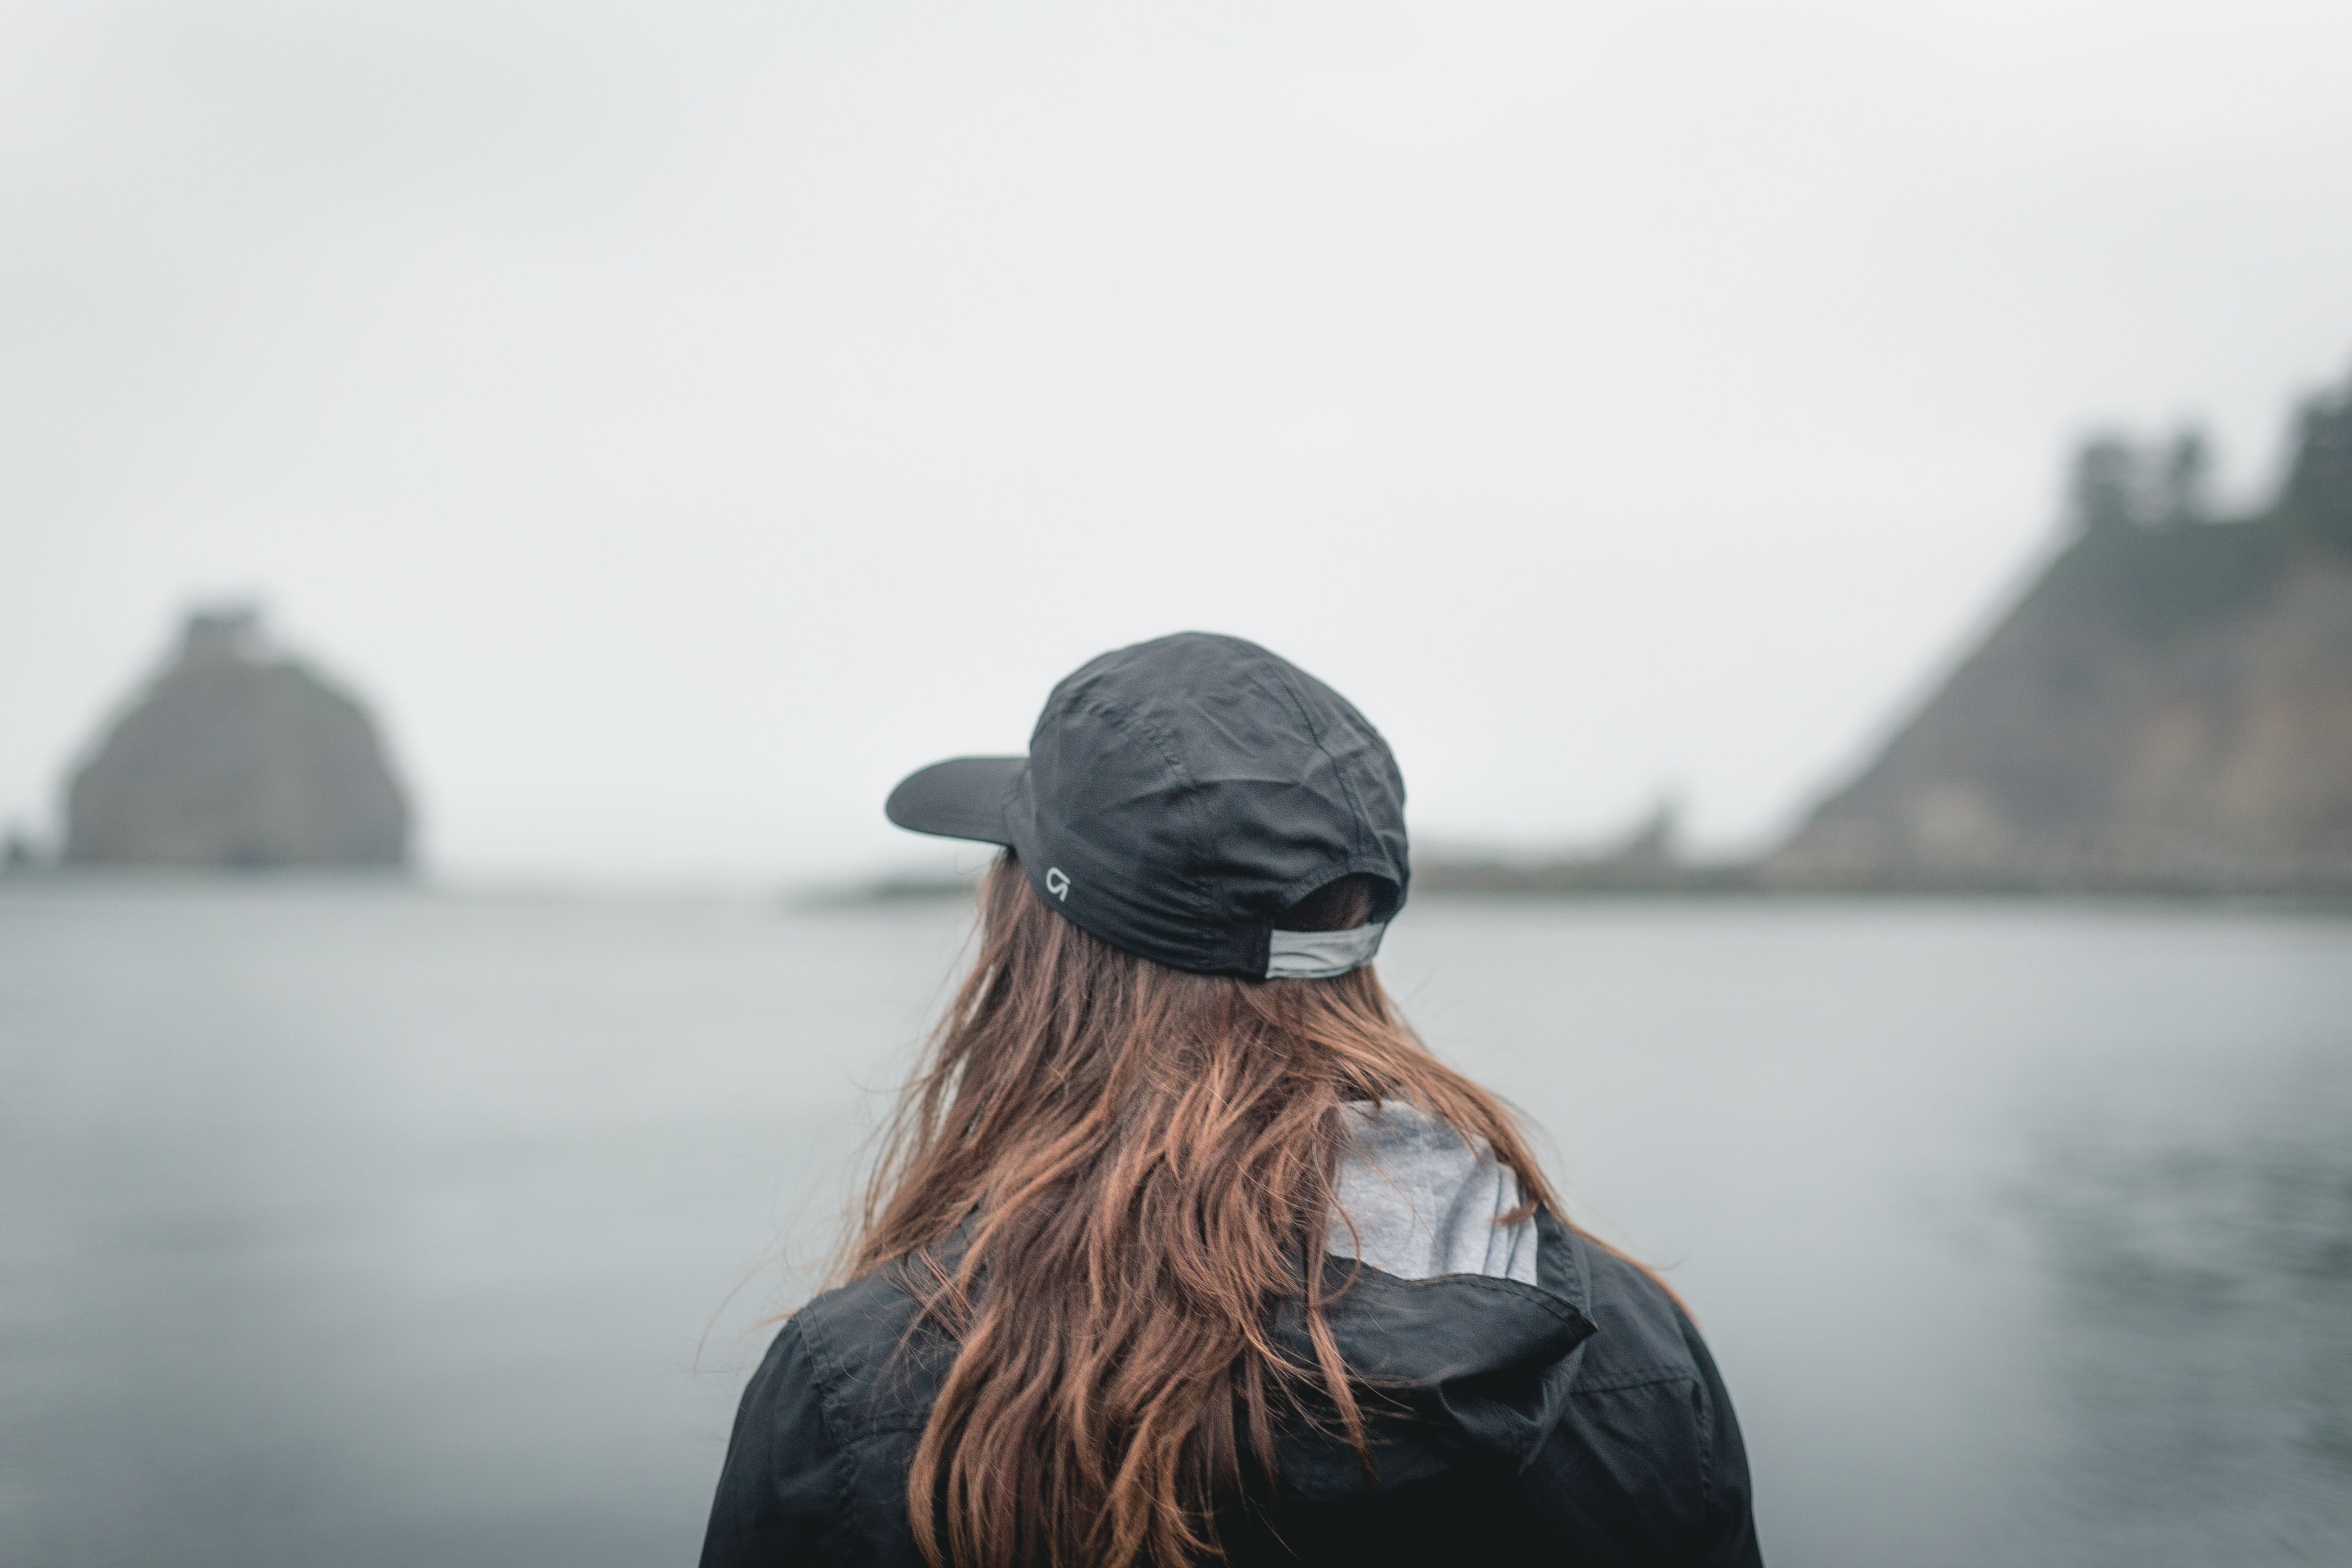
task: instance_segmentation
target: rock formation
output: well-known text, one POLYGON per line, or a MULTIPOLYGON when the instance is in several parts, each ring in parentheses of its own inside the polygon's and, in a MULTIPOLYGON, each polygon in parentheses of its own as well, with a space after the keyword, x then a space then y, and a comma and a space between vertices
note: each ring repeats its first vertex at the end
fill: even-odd
POLYGON ((2352 892, 2352 387, 2306 406, 2291 474, 2276 502, 2252 518, 2221 523, 2201 516, 2201 445, 2188 437, 2160 455, 2110 440, 2085 447, 2075 473, 2074 537, 2002 621, 1859 776, 1830 796, 1758 870, 1765 886, 1942 889, 2352 892))
POLYGON ((299 663, 267 653, 252 612, 228 611, 191 616, 178 659, 114 725, 69 784, 65 859, 69 863, 197 867, 397 866, 408 857, 409 808, 365 709, 299 663))

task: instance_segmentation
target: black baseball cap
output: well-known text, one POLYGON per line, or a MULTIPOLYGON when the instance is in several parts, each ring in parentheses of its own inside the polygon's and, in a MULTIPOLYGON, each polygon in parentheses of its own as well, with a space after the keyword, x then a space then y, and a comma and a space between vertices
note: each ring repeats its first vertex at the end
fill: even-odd
POLYGON ((1009 846, 1047 905, 1089 932, 1128 952, 1186 971, 1260 978, 1340 974, 1371 960, 1410 881, 1402 779, 1386 742, 1359 711, 1328 686, 1263 647, 1233 637, 1185 632, 1104 654, 1055 686, 1033 731, 1028 756, 963 757, 930 765, 900 782, 885 806, 890 821, 912 831, 1009 846), (1358 873, 1376 879, 1372 922, 1342 931, 1277 932, 1277 916, 1330 882, 1358 873))

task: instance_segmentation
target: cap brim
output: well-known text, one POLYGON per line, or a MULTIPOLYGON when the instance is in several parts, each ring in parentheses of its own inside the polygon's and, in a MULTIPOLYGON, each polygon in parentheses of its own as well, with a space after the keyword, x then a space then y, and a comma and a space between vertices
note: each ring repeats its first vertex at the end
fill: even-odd
POLYGON ((886 816, 898 826, 920 833, 1008 846, 1012 843, 1004 811, 1027 761, 1026 757, 961 757, 933 764, 908 776, 893 790, 885 805, 886 816))

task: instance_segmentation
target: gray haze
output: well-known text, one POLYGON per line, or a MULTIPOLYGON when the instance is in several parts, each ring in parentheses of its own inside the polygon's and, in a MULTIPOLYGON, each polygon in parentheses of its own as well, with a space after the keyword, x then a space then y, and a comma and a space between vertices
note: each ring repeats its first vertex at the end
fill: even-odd
POLYGON ((820 876, 900 854, 877 803, 903 769, 955 751, 1017 750, 1049 681, 1101 647, 1190 626, 1259 637, 1354 696, 1398 746, 1423 837, 1530 843, 1607 834, 1673 787, 1704 841, 1748 842, 1784 824, 1928 678, 2046 540, 2066 445, 2093 424, 2210 420, 2235 492, 2267 484, 2287 403, 2352 361, 2352 204, 2343 200, 2352 11, 2335 4, 1681 6, 1190 5, 1154 8, 154 3, 0 8, 0 816, 54 830, 57 786, 102 717, 160 658, 192 597, 261 597, 285 641, 373 699, 417 798, 425 858, 461 875, 820 876))

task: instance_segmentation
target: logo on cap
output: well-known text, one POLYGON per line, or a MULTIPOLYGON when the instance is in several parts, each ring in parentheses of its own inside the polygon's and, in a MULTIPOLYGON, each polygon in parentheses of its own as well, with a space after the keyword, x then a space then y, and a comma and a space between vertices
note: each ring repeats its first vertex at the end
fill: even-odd
POLYGON ((1057 867, 1049 867, 1045 875, 1045 889, 1059 900, 1066 901, 1066 896, 1071 885, 1069 877, 1057 867))

